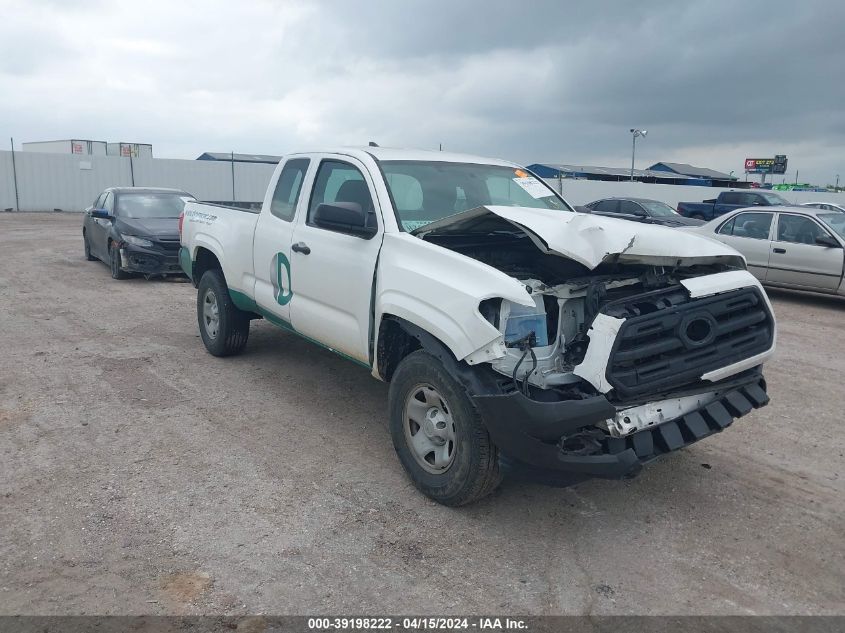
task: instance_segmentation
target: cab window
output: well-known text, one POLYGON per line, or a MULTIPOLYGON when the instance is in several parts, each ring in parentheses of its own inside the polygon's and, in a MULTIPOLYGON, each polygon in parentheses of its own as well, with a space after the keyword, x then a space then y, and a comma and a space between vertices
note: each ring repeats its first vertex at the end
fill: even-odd
POLYGON ((773 215, 772 213, 766 213, 750 212, 739 214, 721 226, 718 233, 724 235, 732 235, 736 237, 742 237, 756 239, 767 240, 769 236, 773 215))
POLYGON ((613 213, 618 212, 619 201, 615 200, 603 200, 596 203, 593 207, 594 209, 601 212, 608 212, 613 213))
POLYGON ((106 210, 110 215, 114 215, 114 195, 112 192, 108 192, 108 193, 103 201, 103 206, 102 208, 106 210))
POLYGON ((631 201, 624 200, 620 202, 620 213, 628 215, 639 216, 645 216, 646 214, 641 207, 637 204, 631 201))
POLYGON ((294 217, 297 204, 306 172, 310 163, 310 159, 289 159, 282 169, 272 198, 270 210, 273 215, 285 221, 291 221, 294 217))
POLYGON ((778 222, 777 241, 784 242, 800 244, 816 245, 816 237, 830 235, 822 227, 813 220, 807 217, 787 214, 780 214, 778 222))
POLYGON ((315 211, 321 203, 344 202, 358 203, 365 212, 374 214, 374 204, 367 184, 361 172, 351 164, 333 160, 326 160, 321 163, 315 179, 308 211, 307 221, 310 225, 315 211))

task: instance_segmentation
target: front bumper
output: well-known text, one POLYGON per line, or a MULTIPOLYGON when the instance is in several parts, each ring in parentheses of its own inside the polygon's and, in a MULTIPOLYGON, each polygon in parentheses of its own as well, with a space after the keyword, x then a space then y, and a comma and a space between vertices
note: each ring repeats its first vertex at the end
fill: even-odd
POLYGON ((124 243, 120 249, 121 257, 121 268, 128 272, 146 274, 184 274, 180 263, 177 251, 170 252, 153 248, 141 247, 124 243))
POLYGON ((602 395, 576 401, 542 402, 532 400, 517 392, 502 394, 473 396, 474 403, 480 412, 494 442, 508 458, 544 470, 573 473, 584 476, 615 479, 633 476, 639 472, 643 465, 665 454, 682 448, 728 427, 734 420, 769 403, 765 382, 760 371, 750 372, 745 381, 734 381, 718 393, 716 400, 697 410, 622 438, 614 438, 594 425, 615 416, 616 408, 602 395), (577 438, 580 434, 587 438, 587 443, 574 449, 568 439, 577 438))

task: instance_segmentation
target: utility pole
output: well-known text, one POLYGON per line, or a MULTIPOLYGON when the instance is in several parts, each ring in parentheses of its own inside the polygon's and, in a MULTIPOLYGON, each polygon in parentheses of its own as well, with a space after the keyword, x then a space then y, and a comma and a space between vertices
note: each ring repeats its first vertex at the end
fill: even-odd
POLYGON ((839 189, 839 182, 840 176, 838 173, 836 176, 836 181, 835 190, 838 191, 839 189))
POLYGON ((14 147, 14 142, 13 137, 10 137, 11 152, 13 172, 13 177, 15 196, 15 210, 20 212, 19 205, 19 200, 18 185, 16 173, 16 165, 14 147))
POLYGON ((645 137, 647 134, 647 130, 642 130, 631 128, 630 132, 632 135, 632 158, 630 176, 630 181, 634 182, 634 171, 635 157, 636 141, 637 137, 645 137))
POLYGON ((231 151, 231 166, 232 188, 232 202, 235 202, 236 198, 235 189, 235 178, 234 157, 234 153, 235 152, 231 151))

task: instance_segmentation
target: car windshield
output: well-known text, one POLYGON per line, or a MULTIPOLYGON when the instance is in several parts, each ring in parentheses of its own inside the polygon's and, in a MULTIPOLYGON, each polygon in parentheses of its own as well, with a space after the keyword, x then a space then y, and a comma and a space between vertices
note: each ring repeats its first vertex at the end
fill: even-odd
POLYGON ((818 218, 824 222, 829 227, 840 236, 840 238, 845 239, 845 213, 837 212, 818 214, 818 218))
POLYGON ((185 193, 124 193, 118 195, 117 206, 117 212, 121 217, 132 218, 178 218, 182 211, 186 202, 195 198, 185 193))
POLYGON ((640 201, 639 203, 647 209, 650 216, 657 217, 670 217, 679 215, 672 207, 664 203, 657 201, 640 201))
POLYGON ((550 187, 523 169, 505 166, 433 161, 380 161, 402 229, 412 231, 442 218, 485 205, 516 206, 567 211, 573 211, 550 187))
POLYGON ((777 194, 771 193, 761 193, 760 195, 767 201, 769 205, 774 206, 790 206, 791 204, 785 199, 777 194))

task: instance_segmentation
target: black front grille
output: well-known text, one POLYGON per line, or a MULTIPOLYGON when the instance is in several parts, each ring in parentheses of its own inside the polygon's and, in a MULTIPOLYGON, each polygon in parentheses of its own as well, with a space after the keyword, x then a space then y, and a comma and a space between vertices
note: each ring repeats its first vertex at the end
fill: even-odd
POLYGON ((157 242, 158 246, 168 254, 177 253, 181 245, 180 241, 178 237, 172 239, 159 238, 156 242, 157 242))
POLYGON ((646 294, 609 304, 602 309, 603 314, 625 319, 618 333, 607 369, 607 378, 619 399, 629 399, 646 394, 653 395, 696 383, 703 374, 740 361, 765 351, 771 347, 774 331, 773 319, 759 290, 750 287, 698 299, 689 299, 683 290, 675 289, 646 294))

